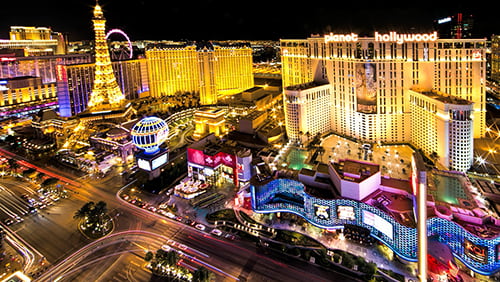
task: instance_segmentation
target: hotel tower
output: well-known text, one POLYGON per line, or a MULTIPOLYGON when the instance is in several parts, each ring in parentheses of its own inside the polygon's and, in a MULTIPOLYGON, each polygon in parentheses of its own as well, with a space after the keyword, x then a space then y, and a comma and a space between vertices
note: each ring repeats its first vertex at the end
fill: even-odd
POLYGON ((463 136, 467 142, 464 146, 473 147, 473 138, 482 138, 485 133, 485 78, 486 72, 485 39, 439 39, 436 32, 427 34, 400 34, 393 32, 382 34, 375 32, 375 37, 360 37, 356 34, 330 34, 323 37, 317 36, 301 40, 281 40, 285 119, 289 138, 298 140, 300 132, 313 135, 330 131, 365 142, 410 143, 423 150, 427 156, 437 156, 437 161, 450 169, 463 171, 470 166, 471 152, 458 150, 445 141, 436 145, 437 140, 451 140, 457 136, 463 136), (426 119, 430 124, 411 121, 421 114, 434 116, 426 119), (461 126, 452 124, 459 117, 461 126), (442 134, 452 136, 448 138, 436 138, 442 134), (415 130, 411 125, 423 127, 415 130), (444 124, 433 125, 430 121, 444 124))
POLYGON ((111 63, 108 47, 105 36, 105 19, 101 7, 97 3, 94 9, 94 16, 93 20, 95 35, 95 74, 93 87, 90 96, 88 104, 88 110, 92 111, 99 110, 106 110, 117 109, 121 107, 125 98, 119 87, 115 77, 111 63))

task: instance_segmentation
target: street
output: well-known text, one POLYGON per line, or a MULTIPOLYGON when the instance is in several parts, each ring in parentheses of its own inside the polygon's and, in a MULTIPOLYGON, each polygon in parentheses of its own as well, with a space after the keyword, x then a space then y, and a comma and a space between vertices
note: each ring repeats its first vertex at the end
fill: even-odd
MULTIPOLYGON (((134 273, 143 273, 134 279, 139 282, 145 277, 140 260, 130 258, 131 254, 125 251, 123 242, 117 245, 113 242, 108 249, 92 249, 86 248, 96 242, 86 238, 77 230, 77 220, 73 218, 74 213, 87 201, 106 201, 109 210, 119 215, 114 217, 115 226, 112 234, 100 239, 106 239, 125 232, 146 232, 150 234, 156 234, 156 238, 147 239, 145 247, 154 252, 169 239, 177 243, 190 258, 215 272, 218 281, 229 280, 274 281, 278 280, 295 281, 330 281, 332 277, 342 277, 342 281, 355 281, 355 279, 293 259, 272 258, 265 255, 258 254, 254 243, 242 241, 227 241, 199 231, 192 227, 147 211, 121 200, 116 194, 121 187, 121 180, 118 175, 110 175, 102 179, 94 180, 83 180, 64 172, 51 167, 45 167, 44 169, 78 183, 80 187, 68 186, 69 198, 60 200, 57 204, 48 207, 35 215, 29 216, 22 222, 11 226, 11 230, 26 241, 30 246, 45 256, 50 265, 42 277, 54 280, 58 274, 70 272, 72 268, 85 264, 85 259, 100 254, 99 267, 92 267, 91 263, 73 272, 71 278, 65 277, 64 281, 75 281, 75 277, 110 279, 116 275, 120 277, 134 273), (76 257, 74 264, 64 265, 65 260, 76 257), (126 273, 119 274, 122 269, 129 269, 126 273), (122 266, 129 260, 128 268, 122 266), (120 254, 114 255, 117 250, 120 254)), ((144 244, 136 233, 129 241, 144 244)), ((141 253, 133 243, 131 252, 137 256, 141 253)), ((14 189, 14 183, 2 183, 14 189)))

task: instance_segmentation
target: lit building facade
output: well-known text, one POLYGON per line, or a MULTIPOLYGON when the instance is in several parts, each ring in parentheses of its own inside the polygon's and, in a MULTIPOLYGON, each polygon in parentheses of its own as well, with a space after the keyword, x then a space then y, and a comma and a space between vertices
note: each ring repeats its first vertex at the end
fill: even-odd
MULTIPOLYGON (((355 138, 363 142, 412 143, 412 138, 422 134, 412 134, 411 119, 415 116, 410 101, 410 89, 417 88, 424 92, 438 92, 448 96, 466 100, 472 102, 466 107, 472 107, 470 118, 472 122, 472 138, 482 138, 485 133, 485 106, 486 76, 485 39, 438 39, 436 32, 428 34, 398 34, 394 32, 380 34, 376 32, 374 37, 361 38, 356 34, 330 34, 323 37, 314 37, 303 40, 281 40, 283 88, 296 87, 313 82, 319 84, 328 84, 330 89, 330 130, 338 134, 355 138)), ((290 99, 284 99, 285 116, 297 115, 298 120, 294 124, 302 124, 314 118, 297 112, 290 99)), ((448 167, 458 168, 463 171, 465 167, 449 160, 441 160, 448 167)), ((452 140, 451 131, 439 133, 449 134, 443 140, 452 140)), ((317 108, 310 115, 326 111, 317 108)), ((445 148, 450 145, 434 144, 432 146, 445 148)), ((432 120, 436 113, 429 113, 432 120)), ((450 147, 448 151, 458 150, 450 147)), ((419 113, 426 114, 426 110, 419 113)), ((290 127, 289 132, 295 130, 290 127)))
MULTIPOLYGON (((56 70, 57 78, 57 93, 59 101, 60 112, 61 116, 68 117, 73 116, 87 109, 90 93, 92 92, 95 74, 95 64, 76 64, 66 65, 62 64, 57 66, 56 70)), ((147 78, 146 59, 138 59, 136 60, 116 61, 111 63, 111 65, 119 87, 127 100, 131 100, 139 98, 141 94, 149 90, 147 78)))
POLYGON ((37 77, 26 76, 24 77, 8 78, 0 79, 0 117, 2 118, 11 116, 29 114, 39 111, 40 109, 53 108, 57 108, 57 95, 55 83, 42 84, 41 78, 37 77))
POLYGON ((500 82, 500 35, 492 35, 491 42, 491 79, 497 82, 500 82))
POLYGON ((444 95, 435 91, 431 92, 420 92, 409 90, 410 98, 411 122, 411 141, 414 146, 421 149, 426 156, 433 157, 447 169, 465 172, 469 169, 472 164, 473 156, 473 122, 471 118, 473 111, 473 103, 469 101, 444 95))
POLYGON ((210 134, 213 134, 218 137, 225 135, 227 131, 226 126, 226 122, 225 118, 226 110, 223 109, 211 108, 197 110, 194 114, 193 122, 195 126, 193 137, 195 140, 199 140, 201 138, 210 134))
POLYGON ((174 95, 179 92, 196 92, 200 94, 200 104, 205 105, 216 104, 218 96, 238 93, 253 86, 252 61, 252 50, 249 45, 242 44, 230 45, 210 43, 194 45, 181 44, 173 45, 158 45, 145 51, 148 62, 148 68, 151 96, 156 97, 174 95))
MULTIPOLYGON (((485 213, 486 207, 474 196, 472 185, 465 174, 439 171, 421 171, 412 163, 412 181, 406 181, 381 177, 378 165, 354 160, 339 160, 339 163, 329 163, 326 177, 330 178, 332 185, 328 188, 315 189, 298 181, 284 178, 259 180, 256 176, 251 180, 251 199, 253 211, 259 213, 269 213, 286 212, 298 215, 317 227, 330 230, 341 229, 346 233, 347 226, 355 225, 367 231, 368 234, 387 246, 400 258, 407 261, 418 262, 427 261, 427 255, 419 248, 429 238, 448 246, 456 259, 467 268, 483 275, 493 275, 500 270, 499 252, 500 248, 500 219, 485 213), (418 200, 424 208, 418 210, 418 216, 422 216, 426 219, 417 222, 415 202, 417 196, 422 197, 418 200), (446 190, 461 196, 451 197, 442 191, 443 186, 448 186, 446 190), (338 191, 330 196, 325 193, 329 188, 338 191), (425 230, 423 238, 419 237, 419 227, 425 230), (419 193, 422 185, 427 188, 426 194, 419 193), (454 185, 443 185, 446 182, 454 185), (421 212, 427 210, 427 214, 421 212)), ((425 280, 427 273, 422 271, 419 276, 425 280)), ((424 269, 426 264, 420 264, 424 269)))
POLYGON ((452 38, 456 39, 469 38, 473 38, 473 34, 474 20, 472 15, 460 13, 455 14, 455 15, 442 18, 434 21, 434 28, 438 31, 440 38, 452 38))
POLYGON ((114 75, 107 43, 106 41, 105 26, 106 21, 101 8, 97 3, 94 9, 94 16, 93 20, 95 36, 95 72, 94 81, 88 104, 88 108, 90 111, 99 110, 107 110, 120 108, 123 104, 124 96, 119 87, 114 75))
POLYGON ((10 37, 9 41, 4 39, 0 40, 0 49, 6 48, 8 49, 23 50, 23 56, 55 55, 66 54, 66 46, 64 38, 61 33, 53 32, 50 28, 44 27, 11 26, 10 37))
POLYGON ((485 135, 485 80, 486 74, 485 39, 438 39, 436 34, 417 35, 419 40, 412 40, 412 34, 404 38, 394 32, 388 34, 378 34, 374 37, 358 38, 357 34, 343 35, 330 34, 323 37, 314 37, 303 40, 281 40, 283 88, 313 82, 330 84, 332 131, 367 142, 409 142, 411 138, 409 125, 411 117, 408 90, 415 86, 425 90, 433 89, 474 103, 473 119, 474 129, 474 138, 479 138, 485 135))
POLYGON ((221 140, 214 135, 211 134, 190 145, 187 150, 188 177, 195 181, 206 183, 217 187, 225 183, 229 183, 237 187, 241 187, 247 184, 252 176, 252 155, 249 149, 244 148, 226 143, 221 140))
POLYGON ((0 78, 11 78, 23 76, 29 76, 40 77, 44 84, 56 82, 56 73, 57 65, 65 65, 91 63, 93 57, 89 54, 80 54, 45 56, 17 57, 13 55, 2 55, 0 57, 0 78))
POLYGON ((331 130, 332 126, 331 121, 331 106, 330 84, 319 85, 315 83, 308 83, 299 85, 286 87, 284 92, 285 106, 285 119, 288 138, 294 140, 301 140, 305 134, 313 136, 319 133, 325 133, 331 130))

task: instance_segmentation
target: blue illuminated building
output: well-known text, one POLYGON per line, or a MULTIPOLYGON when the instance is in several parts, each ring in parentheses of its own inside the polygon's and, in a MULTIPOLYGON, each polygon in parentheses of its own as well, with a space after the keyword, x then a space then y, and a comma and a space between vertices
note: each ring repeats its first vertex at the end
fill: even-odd
MULTIPOLYGON (((251 186, 252 208, 256 213, 290 212, 302 217, 315 226, 325 229, 343 229, 345 225, 355 225, 365 228, 370 231, 370 235, 386 245, 405 261, 418 261, 417 246, 417 229, 411 208, 409 213, 413 218, 405 218, 405 215, 391 211, 391 199, 404 198, 405 202, 413 203, 413 196, 410 185, 398 194, 387 193, 395 188, 388 187, 390 180, 382 179, 379 191, 359 199, 346 198, 340 195, 347 192, 340 192, 336 197, 330 198, 313 195, 309 182, 307 186, 301 182, 289 179, 274 179, 262 181, 253 181, 251 186)), ((427 237, 449 246, 454 256, 466 266, 476 272, 483 275, 492 275, 500 270, 500 233, 491 232, 488 226, 497 225, 494 218, 485 216, 477 216, 466 210, 454 205, 447 206, 430 196, 428 207, 434 206, 436 212, 428 214, 427 223, 427 237), (476 232, 476 227, 490 232, 476 232)), ((355 174, 337 171, 333 173, 332 182, 336 182, 335 176, 342 180, 350 179, 349 189, 357 189, 352 184, 358 184, 363 189, 363 181, 372 181, 370 177, 377 174, 377 170, 371 165, 372 170, 370 174, 357 179, 355 174)), ((462 175, 447 172, 448 177, 459 177, 462 175)), ((433 190, 432 183, 428 189, 433 190)), ((342 164, 344 170, 347 165, 342 164)))

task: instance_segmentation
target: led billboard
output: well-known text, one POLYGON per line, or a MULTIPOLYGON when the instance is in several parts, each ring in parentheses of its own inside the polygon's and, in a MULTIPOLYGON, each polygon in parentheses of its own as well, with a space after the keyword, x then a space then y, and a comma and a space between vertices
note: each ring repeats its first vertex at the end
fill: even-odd
POLYGON ((377 113, 377 87, 376 68, 376 64, 372 63, 356 63, 355 87, 357 100, 357 111, 363 113, 369 113, 367 114, 377 113))
POLYGON ((391 239, 393 239, 393 225, 389 222, 381 217, 373 213, 366 210, 362 210, 363 219, 363 223, 365 224, 373 227, 391 239))
POLYGON ((354 209, 354 207, 350 206, 337 206, 337 215, 338 219, 349 220, 354 220, 356 219, 354 209))

